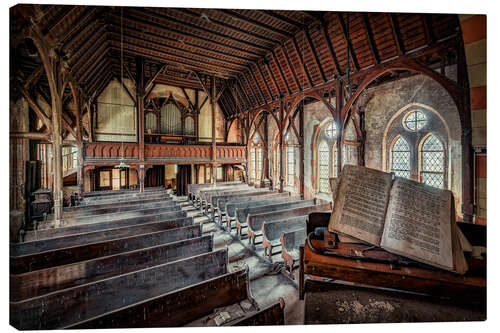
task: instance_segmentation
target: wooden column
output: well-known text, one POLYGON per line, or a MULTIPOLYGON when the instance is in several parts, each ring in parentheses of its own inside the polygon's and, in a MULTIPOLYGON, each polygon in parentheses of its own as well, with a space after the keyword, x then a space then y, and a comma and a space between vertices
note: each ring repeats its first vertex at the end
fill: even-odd
MULTIPOLYGON (((138 120, 139 152, 139 156, 140 164, 144 165, 145 162, 144 159, 144 99, 145 92, 144 85, 144 61, 142 57, 136 57, 136 96, 137 106, 138 120)), ((140 192, 144 192, 145 169, 141 169, 139 173, 140 192)))
POLYGON ((299 134, 300 152, 299 156, 300 156, 299 166, 300 192, 302 196, 303 199, 304 195, 304 108, 302 103, 301 107, 300 105, 301 109, 299 112, 299 134))
POLYGON ((84 163, 83 158, 83 128, 81 116, 81 111, 82 107, 81 98, 78 88, 74 82, 69 83, 72 93, 75 105, 76 121, 77 128, 76 132, 77 136, 76 138, 77 142, 77 186, 78 196, 81 197, 83 191, 84 183, 84 176, 83 167, 84 163))
POLYGON ((281 126, 279 126, 279 131, 280 131, 279 135, 280 153, 280 174, 279 178, 280 182, 280 187, 279 191, 282 192, 284 191, 284 187, 285 175, 284 176, 285 168, 284 162, 285 160, 284 139, 283 129, 285 128, 284 119, 284 107, 282 99, 280 99, 280 122, 281 126))
POLYGON ((209 98, 210 98, 211 106, 212 129, 211 133, 212 135, 212 153, 211 174, 211 180, 212 184, 216 184, 216 172, 215 168, 216 162, 216 109, 216 95, 215 76, 211 76, 211 92, 209 98))
POLYGON ((337 144, 337 176, 341 176, 340 175, 342 168, 342 148, 343 126, 343 121, 340 110, 342 110, 343 106, 343 86, 341 80, 338 80, 337 85, 335 90, 336 96, 336 101, 337 119, 335 120, 337 124, 338 133, 337 144))
POLYGON ((264 137, 262 138, 263 148, 263 155, 262 153, 263 161, 263 165, 261 179, 269 179, 269 159, 268 138, 268 115, 267 113, 263 116, 265 117, 264 122, 264 137))

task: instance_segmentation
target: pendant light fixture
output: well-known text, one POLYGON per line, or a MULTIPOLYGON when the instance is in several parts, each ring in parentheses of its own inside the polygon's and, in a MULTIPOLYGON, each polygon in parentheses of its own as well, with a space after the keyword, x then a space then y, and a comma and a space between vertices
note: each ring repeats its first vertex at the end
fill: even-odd
MULTIPOLYGON (((122 22, 123 14, 123 9, 121 6, 120 11, 121 9, 120 21, 121 41, 120 50, 121 72, 120 76, 121 78, 120 85, 121 83, 120 100, 120 106, 123 107, 123 92, 124 88, 123 86, 124 82, 123 73, 123 20, 122 22)), ((125 163, 124 154, 124 153, 123 130, 122 128, 121 143, 121 154, 120 163, 114 166, 114 168, 122 169, 131 167, 129 165, 125 163)), ((120 110, 120 123, 124 124, 123 123, 123 110, 120 110)))

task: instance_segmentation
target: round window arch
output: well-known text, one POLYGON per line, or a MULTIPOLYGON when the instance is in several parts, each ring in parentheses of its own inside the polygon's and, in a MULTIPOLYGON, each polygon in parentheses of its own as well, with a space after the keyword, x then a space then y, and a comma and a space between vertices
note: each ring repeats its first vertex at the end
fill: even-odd
POLYGON ((419 110, 415 110, 407 113, 407 114, 403 119, 403 124, 404 128, 412 132, 413 132, 419 131, 425 128, 427 124, 427 117, 424 112, 423 112, 419 110))

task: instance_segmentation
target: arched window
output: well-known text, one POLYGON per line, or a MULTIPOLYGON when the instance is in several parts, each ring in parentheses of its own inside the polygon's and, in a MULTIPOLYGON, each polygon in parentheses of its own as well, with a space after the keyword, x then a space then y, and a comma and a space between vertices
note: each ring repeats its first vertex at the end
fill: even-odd
POLYGON ((388 125, 386 129, 387 137, 385 144, 387 149, 386 170, 390 170, 398 177, 406 178, 421 182, 431 186, 444 189, 448 187, 447 180, 447 141, 448 135, 446 131, 446 125, 443 120, 436 112, 421 106, 415 106, 408 111, 399 114, 388 125))
POLYGON ((193 117, 186 117, 185 120, 185 129, 184 134, 194 136, 195 134, 195 122, 193 117))
POLYGON ((318 192, 326 193, 330 193, 329 178, 337 177, 337 142, 338 132, 336 123, 333 121, 329 121, 323 125, 318 134, 318 136, 315 140, 317 147, 317 165, 312 167, 316 168, 316 172, 318 181, 317 185, 315 185, 318 192))
POLYGON ((406 140, 401 136, 394 142, 391 151, 391 172, 394 172, 396 176, 405 178, 409 179, 411 174, 410 170, 410 155, 411 153, 410 148, 406 140))
POLYGON ((250 169, 250 177, 251 181, 255 181, 260 180, 261 176, 263 160, 262 162, 262 142, 259 133, 254 133, 251 144, 250 169))
POLYGON ((287 185, 290 186, 294 186, 295 166, 295 147, 291 146, 287 146, 287 185))
POLYGON ((256 177, 256 162, 255 164, 256 156, 256 148, 251 148, 250 165, 250 179, 251 181, 255 181, 256 177))
POLYGON ((182 123, 181 119, 182 117, 181 112, 174 103, 169 102, 162 107, 160 116, 161 120, 160 124, 161 132, 162 134, 166 134, 181 135, 182 133, 182 123))
POLYGON ((319 148, 319 191, 325 193, 329 192, 329 185, 330 163, 330 149, 325 141, 321 141, 319 148))
POLYGON ((157 131, 157 116, 152 112, 147 112, 145 117, 146 127, 145 126, 146 130, 147 133, 149 129, 151 132, 152 133, 156 133, 157 131))
POLYGON ((420 176, 420 181, 431 186, 439 188, 445 188, 445 152, 443 144, 436 135, 432 134, 425 138, 421 147, 420 157, 421 161, 420 176))

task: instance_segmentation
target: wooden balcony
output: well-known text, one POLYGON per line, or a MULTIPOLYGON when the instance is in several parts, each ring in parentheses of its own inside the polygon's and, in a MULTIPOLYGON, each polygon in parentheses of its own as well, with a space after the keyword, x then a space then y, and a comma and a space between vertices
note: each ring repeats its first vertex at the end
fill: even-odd
MULTIPOLYGON (((144 162, 150 164, 164 163, 181 164, 202 164, 211 162, 212 150, 211 145, 204 144, 190 145, 162 144, 144 144, 144 162)), ((85 143, 84 148, 84 165, 103 165, 118 162, 122 155, 122 144, 117 142, 96 142, 92 143, 85 143)), ((216 147, 216 159, 218 163, 225 164, 237 164, 246 162, 246 147, 244 146, 218 144, 216 147)), ((139 144, 135 143, 123 143, 124 154, 123 155, 127 163, 135 164, 139 163, 139 144)))

